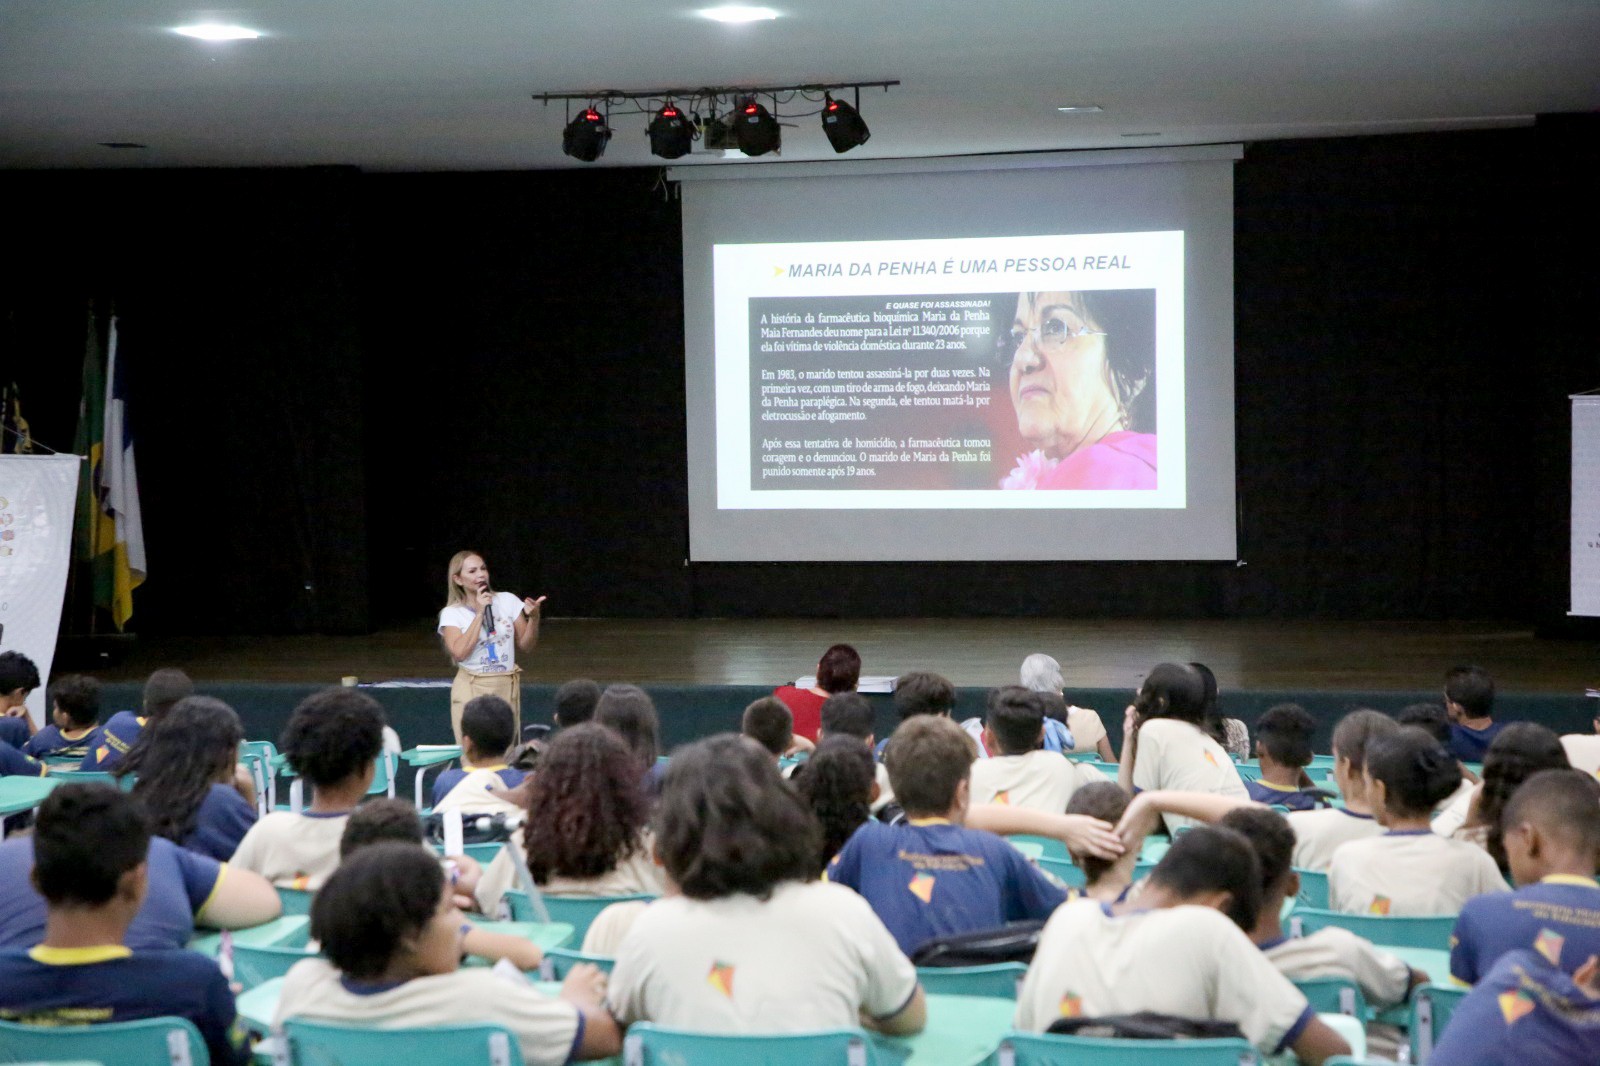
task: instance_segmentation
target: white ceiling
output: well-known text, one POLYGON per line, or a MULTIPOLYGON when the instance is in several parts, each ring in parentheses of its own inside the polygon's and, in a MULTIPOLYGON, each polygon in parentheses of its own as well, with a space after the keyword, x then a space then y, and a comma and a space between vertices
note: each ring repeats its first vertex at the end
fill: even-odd
MULTIPOLYGON (((864 91, 861 108, 874 137, 850 156, 894 157, 1255 140, 1521 124, 1537 113, 1600 110, 1600 3, 1595 0, 954 0, 769 0, 785 16, 774 22, 729 27, 693 16, 706 0, 591 0, 561 4, 526 0, 265 0, 237 7, 207 8, 157 0, 0 0, 0 167, 352 165, 372 170, 511 169, 585 166, 560 154, 563 110, 529 99, 534 92, 900 79, 897 89, 864 91), (261 40, 213 45, 173 35, 170 27, 200 21, 239 22, 267 33, 261 40), (1057 104, 1098 103, 1102 114, 1061 116, 1057 104), (102 141, 141 141, 143 150, 109 150, 102 141)), ((617 135, 600 165, 650 165, 642 116, 616 119, 617 135)), ((785 131, 784 160, 835 158, 812 117, 785 131)))

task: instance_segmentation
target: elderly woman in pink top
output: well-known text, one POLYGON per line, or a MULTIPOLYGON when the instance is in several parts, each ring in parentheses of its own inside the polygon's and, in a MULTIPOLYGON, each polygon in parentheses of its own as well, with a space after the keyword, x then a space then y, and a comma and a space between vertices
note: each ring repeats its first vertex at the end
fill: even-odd
POLYGON ((1009 371, 1009 388, 1021 435, 1034 447, 999 484, 1002 489, 1152 489, 1156 487, 1156 435, 1140 431, 1154 426, 1154 290, 1108 290, 1104 291, 1019 293, 1011 329, 997 333, 997 352, 1009 371))

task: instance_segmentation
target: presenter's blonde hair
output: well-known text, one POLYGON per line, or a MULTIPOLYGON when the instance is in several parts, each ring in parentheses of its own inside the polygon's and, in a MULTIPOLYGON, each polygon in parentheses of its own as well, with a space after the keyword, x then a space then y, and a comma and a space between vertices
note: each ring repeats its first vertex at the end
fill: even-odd
POLYGON ((474 550, 462 550, 452 555, 447 570, 447 596, 446 607, 468 604, 468 599, 465 589, 456 581, 467 559, 474 556, 483 559, 482 553, 474 550))

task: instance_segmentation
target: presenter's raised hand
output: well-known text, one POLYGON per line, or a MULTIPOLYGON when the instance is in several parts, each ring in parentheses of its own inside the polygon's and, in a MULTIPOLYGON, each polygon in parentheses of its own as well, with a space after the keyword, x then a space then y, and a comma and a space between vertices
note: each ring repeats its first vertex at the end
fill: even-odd
POLYGON ((524 618, 532 619, 540 614, 541 608, 547 597, 541 596, 536 599, 529 597, 524 597, 523 602, 522 614, 524 618))

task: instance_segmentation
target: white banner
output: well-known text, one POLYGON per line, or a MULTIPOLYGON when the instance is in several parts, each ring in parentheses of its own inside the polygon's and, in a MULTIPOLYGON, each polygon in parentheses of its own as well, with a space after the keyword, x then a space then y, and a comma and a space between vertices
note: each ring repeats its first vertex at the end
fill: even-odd
POLYGON ((42 684, 28 696, 27 705, 36 722, 44 723, 46 693, 64 601, 70 559, 80 458, 74 455, 0 455, 0 651, 18 651, 36 663, 42 684))
POLYGON ((1572 397, 1570 600, 1572 615, 1600 616, 1600 395, 1578 395, 1572 397))

